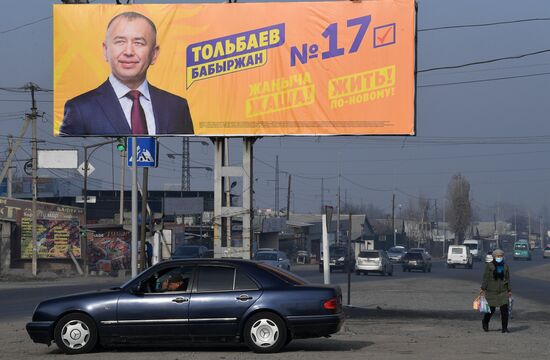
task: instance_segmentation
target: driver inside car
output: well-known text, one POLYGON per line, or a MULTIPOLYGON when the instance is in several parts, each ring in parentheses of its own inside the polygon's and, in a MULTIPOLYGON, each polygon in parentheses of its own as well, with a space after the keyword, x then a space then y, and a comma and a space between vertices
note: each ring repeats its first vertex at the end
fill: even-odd
POLYGON ((185 291, 187 288, 188 282, 188 278, 183 278, 181 274, 174 274, 168 278, 163 281, 161 287, 161 291, 185 291))

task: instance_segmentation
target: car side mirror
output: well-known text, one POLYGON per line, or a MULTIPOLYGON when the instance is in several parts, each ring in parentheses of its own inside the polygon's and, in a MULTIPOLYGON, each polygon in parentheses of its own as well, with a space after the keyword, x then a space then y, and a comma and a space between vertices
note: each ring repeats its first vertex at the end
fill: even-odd
POLYGON ((284 259, 283 258, 279 258, 278 261, 284 261, 284 259))
POLYGON ((137 295, 139 294, 143 294, 142 283, 141 281, 138 282, 132 285, 131 289, 130 289, 132 293, 137 295))

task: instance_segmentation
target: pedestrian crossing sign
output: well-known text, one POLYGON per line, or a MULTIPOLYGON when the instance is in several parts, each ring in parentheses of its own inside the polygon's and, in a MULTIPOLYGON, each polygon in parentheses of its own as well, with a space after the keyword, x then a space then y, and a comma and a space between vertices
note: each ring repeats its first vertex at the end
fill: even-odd
MULTIPOLYGON (((136 137, 137 153, 137 167, 157 167, 158 161, 158 143, 155 137, 136 137)), ((133 155, 133 150, 132 137, 128 137, 127 140, 128 162, 128 166, 132 167, 133 155)))

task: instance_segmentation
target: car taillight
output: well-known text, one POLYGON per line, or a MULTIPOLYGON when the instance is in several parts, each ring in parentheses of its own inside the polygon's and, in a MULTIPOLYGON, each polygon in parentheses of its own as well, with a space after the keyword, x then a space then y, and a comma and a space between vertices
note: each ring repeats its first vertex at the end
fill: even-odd
POLYGON ((337 298, 331 298, 331 299, 324 301, 323 306, 324 309, 329 310, 336 310, 338 307, 338 302, 337 298))

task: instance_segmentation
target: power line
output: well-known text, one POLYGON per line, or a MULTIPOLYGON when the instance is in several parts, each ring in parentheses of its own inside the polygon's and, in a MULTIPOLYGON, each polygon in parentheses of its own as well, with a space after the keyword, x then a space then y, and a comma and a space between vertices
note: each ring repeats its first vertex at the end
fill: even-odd
POLYGON ((497 58, 479 61, 473 62, 457 65, 446 66, 436 67, 419 70, 418 69, 417 73, 424 73, 434 71, 460 68, 477 65, 491 63, 506 60, 520 59, 521 58, 537 55, 550 52, 550 49, 544 49, 538 51, 511 56, 497 58))
POLYGON ((492 78, 476 80, 453 82, 442 83, 430 84, 419 85, 416 87, 420 88, 435 87, 445 86, 458 85, 474 83, 478 83, 496 81, 513 79, 533 77, 550 75, 550 72, 541 73, 522 75, 512 76, 492 78))
POLYGON ((30 26, 35 24, 52 18, 52 16, 48 16, 48 17, 41 18, 37 20, 27 23, 20 25, 1 31, 0 30, 0 34, 5 34, 25 27, 30 26))
POLYGON ((435 27, 429 28, 419 29, 418 32, 425 32, 441 30, 456 29, 461 28, 484 27, 500 25, 520 23, 528 22, 543 21, 549 21, 550 18, 543 17, 545 18, 533 18, 503 21, 486 23, 474 24, 455 25, 435 27))

